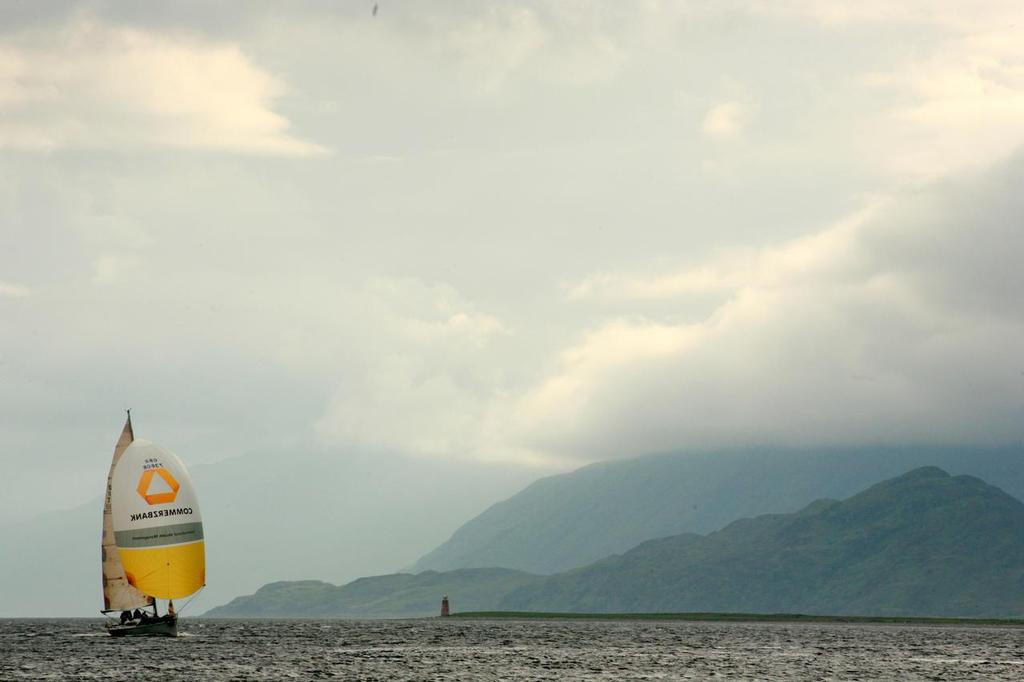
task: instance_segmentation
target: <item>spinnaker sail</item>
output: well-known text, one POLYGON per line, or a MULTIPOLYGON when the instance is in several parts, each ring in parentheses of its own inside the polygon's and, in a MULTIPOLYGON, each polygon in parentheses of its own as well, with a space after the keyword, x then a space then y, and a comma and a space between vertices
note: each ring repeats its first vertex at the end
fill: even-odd
POLYGON ((196 592, 205 584, 205 550, 203 528, 197 497, 190 477, 182 461, 171 452, 153 443, 136 438, 127 447, 114 467, 111 484, 111 505, 114 537, 127 582, 143 594, 163 599, 183 598, 196 592))

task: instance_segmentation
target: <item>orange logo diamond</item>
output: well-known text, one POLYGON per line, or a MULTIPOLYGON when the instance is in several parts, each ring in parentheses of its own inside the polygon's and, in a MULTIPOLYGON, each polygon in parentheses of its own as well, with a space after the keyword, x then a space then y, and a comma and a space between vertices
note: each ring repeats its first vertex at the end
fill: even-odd
POLYGON ((142 474, 137 487, 138 494, 144 498, 149 505, 153 505, 170 503, 174 501, 179 490, 180 485, 166 469, 159 468, 145 470, 142 474), (172 489, 168 492, 148 493, 154 474, 158 474, 161 479, 172 489))

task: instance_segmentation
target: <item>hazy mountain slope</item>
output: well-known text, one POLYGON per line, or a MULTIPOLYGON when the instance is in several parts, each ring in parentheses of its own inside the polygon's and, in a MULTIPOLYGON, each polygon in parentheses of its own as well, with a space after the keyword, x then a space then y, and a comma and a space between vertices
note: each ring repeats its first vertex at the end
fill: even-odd
POLYGON ((686 532, 707 533, 741 517, 794 511, 821 497, 844 498, 878 481, 924 465, 937 465, 955 474, 971 474, 994 483, 1024 500, 1024 449, 1017 447, 996 448, 946 447, 891 448, 887 447, 804 450, 762 448, 724 452, 676 453, 592 465, 567 474, 540 479, 513 497, 496 504, 458 529, 449 540, 419 560, 413 570, 498 566, 548 574, 574 568, 628 549, 648 539, 686 532))
MULTIPOLYGON (((208 563, 208 585, 191 608, 197 612, 276 579, 313 578, 342 582, 359 576, 395 570, 442 540, 457 524, 519 488, 535 475, 532 471, 470 463, 441 463, 394 456, 380 458, 321 452, 289 454, 254 454, 192 469, 203 511, 208 563)), ((0 527, 0 594, 0 616, 53 615, 95 615, 101 604, 99 545, 102 501, 98 499, 73 510, 49 513, 26 522, 0 527)), ((93 483, 98 495, 103 489, 109 453, 105 453, 93 483)))
POLYGON ((418 574, 397 574, 362 578, 342 586, 313 581, 279 582, 263 586, 255 594, 236 598, 227 604, 210 610, 203 616, 218 617, 345 617, 352 618, 433 616, 439 614, 441 597, 450 593, 454 595, 451 607, 463 610, 482 610, 494 607, 510 591, 543 579, 523 572, 492 568, 488 569, 468 569, 443 573, 429 571, 418 574))
POLYGON ((1024 503, 979 479, 966 476, 951 477, 936 467, 925 467, 877 485, 842 502, 820 500, 797 513, 740 520, 709 536, 684 535, 649 541, 621 555, 517 589, 502 601, 502 609, 591 612, 700 611, 788 612, 834 614, 1024 617, 1024 503))
POLYGON ((705 611, 999 617, 1024 617, 1024 503, 973 476, 952 477, 936 467, 923 467, 874 486, 842 502, 820 499, 796 513, 768 515, 740 520, 706 536, 685 534, 648 541, 627 552, 555 576, 540 576, 504 569, 478 569, 375 576, 339 587, 313 581, 275 583, 209 612, 207 616, 236 617, 267 616, 339 617, 419 616, 436 614, 441 595, 450 594, 454 611, 505 610, 588 612, 642 612, 705 611))

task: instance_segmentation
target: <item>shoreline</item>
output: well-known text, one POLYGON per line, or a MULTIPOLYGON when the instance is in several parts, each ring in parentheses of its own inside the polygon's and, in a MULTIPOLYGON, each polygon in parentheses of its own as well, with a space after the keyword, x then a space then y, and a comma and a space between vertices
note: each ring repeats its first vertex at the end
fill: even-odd
POLYGON ((583 613, 549 612, 487 611, 452 613, 448 618, 523 620, 623 620, 656 621, 722 622, 821 623, 878 624, 933 625, 964 625, 1024 627, 1024 619, 1014 618, 976 618, 954 617, 898 616, 853 616, 797 614, 778 613, 774 614, 697 612, 663 613, 583 613))

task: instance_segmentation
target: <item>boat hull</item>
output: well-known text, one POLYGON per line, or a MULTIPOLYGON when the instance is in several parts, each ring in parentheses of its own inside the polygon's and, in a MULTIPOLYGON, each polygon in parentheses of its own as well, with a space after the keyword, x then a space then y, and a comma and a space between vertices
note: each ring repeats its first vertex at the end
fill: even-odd
POLYGON ((177 618, 165 616, 158 621, 129 625, 113 625, 108 628, 108 633, 114 637, 139 636, 152 636, 177 637, 177 618))

